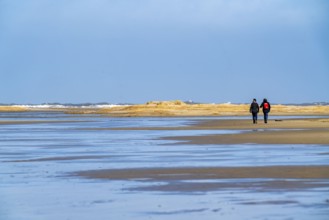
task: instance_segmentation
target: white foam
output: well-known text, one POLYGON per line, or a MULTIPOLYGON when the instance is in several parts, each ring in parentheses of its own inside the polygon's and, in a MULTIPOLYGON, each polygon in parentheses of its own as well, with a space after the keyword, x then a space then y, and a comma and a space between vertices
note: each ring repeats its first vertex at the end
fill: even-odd
POLYGON ((104 105, 96 105, 82 106, 78 106, 79 109, 79 107, 82 108, 107 108, 120 107, 131 106, 129 105, 122 105, 110 104, 106 104, 104 105))
POLYGON ((41 108, 45 109, 52 108, 65 108, 65 106, 63 105, 49 105, 45 104, 43 105, 13 105, 13 107, 21 107, 34 109, 35 108, 41 108))
POLYGON ((34 105, 11 105, 14 107, 21 107, 31 109, 57 109, 74 108, 107 108, 120 107, 131 106, 129 105, 122 105, 110 104, 96 105, 98 104, 92 105, 94 104, 88 105, 72 105, 54 104, 38 104, 34 105))

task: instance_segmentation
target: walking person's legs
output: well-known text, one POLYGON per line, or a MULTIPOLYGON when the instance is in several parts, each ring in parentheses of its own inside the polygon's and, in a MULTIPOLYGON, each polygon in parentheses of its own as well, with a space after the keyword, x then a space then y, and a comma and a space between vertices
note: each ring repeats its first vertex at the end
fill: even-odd
POLYGON ((253 123, 256 124, 257 122, 257 113, 252 113, 253 123))
POLYGON ((268 119, 268 112, 264 112, 264 122, 267 123, 268 119))

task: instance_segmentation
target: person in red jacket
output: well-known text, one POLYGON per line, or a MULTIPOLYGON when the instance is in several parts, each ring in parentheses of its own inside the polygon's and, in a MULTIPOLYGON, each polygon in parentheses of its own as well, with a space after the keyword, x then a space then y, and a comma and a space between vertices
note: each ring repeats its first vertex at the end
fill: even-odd
POLYGON ((260 108, 262 108, 264 116, 264 122, 267 123, 268 119, 268 113, 270 112, 271 106, 269 102, 268 102, 266 98, 264 98, 262 104, 261 102, 260 108))
POLYGON ((257 115, 259 111, 259 106, 256 100, 257 99, 253 99, 253 101, 250 106, 250 113, 252 113, 253 123, 256 124, 257 124, 257 115))

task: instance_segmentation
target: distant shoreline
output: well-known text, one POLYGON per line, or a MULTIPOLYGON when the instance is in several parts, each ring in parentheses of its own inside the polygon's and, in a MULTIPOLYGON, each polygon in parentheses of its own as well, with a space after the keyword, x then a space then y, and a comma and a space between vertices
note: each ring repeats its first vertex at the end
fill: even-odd
MULTIPOLYGON (((245 116, 250 115, 249 110, 249 104, 232 104, 228 103, 222 104, 190 104, 180 101, 153 101, 145 104, 129 105, 100 105, 78 106, 80 105, 73 106, 57 105, 41 106, 37 105, 33 106, 5 105, 0 106, 0 112, 12 112, 47 111, 58 111, 69 114, 99 114, 114 117, 149 117, 147 116, 156 117, 182 117, 186 116, 190 117, 199 116, 245 116)), ((315 115, 324 116, 329 115, 329 105, 285 105, 273 104, 270 114, 279 116, 282 115, 300 115, 311 116, 315 115)))
MULTIPOLYGON (((189 100, 190 101, 172 100, 167 101, 149 101, 145 103, 129 103, 121 102, 117 103, 103 102, 91 102, 73 103, 69 103, 65 102, 65 103, 56 102, 34 103, 0 103, 0 107, 24 107, 39 108, 37 107, 44 108, 57 108, 55 107, 64 108, 78 107, 87 108, 113 106, 130 106, 147 104, 164 103, 184 103, 190 105, 203 105, 207 104, 218 105, 228 104, 235 105, 241 105, 250 104, 248 101, 247 103, 243 102, 239 103, 235 102, 209 102, 211 103, 203 102, 196 102, 189 100)), ((329 106, 329 102, 319 101, 315 102, 292 103, 277 103, 271 102, 272 105, 296 106, 329 106)))
POLYGON ((310 144, 329 145, 329 118, 300 118, 298 119, 285 119, 279 121, 271 120, 266 124, 260 119, 257 124, 253 124, 251 119, 195 119, 192 124, 187 126, 169 127, 138 127, 92 128, 84 128, 87 130, 123 130, 127 131, 154 130, 172 130, 205 130, 209 131, 216 130, 221 130, 225 131, 230 130, 240 131, 237 133, 212 134, 195 136, 182 136, 162 137, 161 140, 177 141, 174 145, 180 144, 207 145, 236 144, 310 144))

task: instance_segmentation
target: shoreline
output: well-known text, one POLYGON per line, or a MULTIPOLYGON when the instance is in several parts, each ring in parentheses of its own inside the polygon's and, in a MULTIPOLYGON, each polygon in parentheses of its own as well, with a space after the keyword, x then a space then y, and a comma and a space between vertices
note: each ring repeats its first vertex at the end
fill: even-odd
POLYGON ((308 144, 329 145, 329 118, 306 118, 302 119, 289 119, 276 121, 274 120, 269 120, 267 124, 260 122, 257 125, 252 123, 251 119, 215 119, 217 120, 203 119, 195 120, 192 124, 184 126, 170 127, 133 127, 83 128, 83 130, 111 130, 124 131, 157 130, 162 131, 169 130, 173 131, 177 130, 206 130, 210 131, 208 135, 190 136, 179 136, 161 137, 160 140, 165 140, 176 141, 178 142, 169 145, 183 144, 204 145, 238 144, 308 144), (240 133, 228 134, 211 134, 211 130, 232 130, 241 131, 240 133))
POLYGON ((234 144, 308 144, 329 145, 329 119, 321 118, 316 119, 293 119, 278 121, 271 120, 266 124, 262 123, 256 124, 252 124, 251 120, 218 120, 199 122, 198 124, 190 126, 194 129, 221 130, 241 130, 242 132, 235 134, 215 134, 195 136, 186 136, 164 137, 160 140, 172 140, 179 141, 179 144, 207 145, 234 144))
MULTIPOLYGON (((209 167, 164 167, 87 170, 71 173, 70 175, 82 178, 113 181, 128 181, 147 182, 148 186, 142 186, 128 187, 124 190, 135 191, 175 192, 179 193, 190 192, 205 192, 217 190, 238 189, 251 189, 254 191, 293 190, 306 190, 316 188, 327 188, 329 184, 327 181, 329 178, 329 165, 284 165, 254 166, 247 166, 227 167, 223 166, 209 167), (157 184, 148 184, 152 182, 157 184)), ((252 124, 252 119, 224 120, 213 120, 207 119, 195 120, 191 125, 180 127, 146 127, 124 128, 105 128, 99 129, 117 130, 210 130, 228 130, 241 130, 241 133, 233 134, 221 134, 190 136, 175 136, 158 138, 161 140, 172 140, 178 142, 163 144, 178 147, 181 145, 207 145, 262 144, 273 144, 277 145, 286 144, 292 144, 295 146, 286 146, 298 149, 298 144, 317 145, 329 145, 329 118, 312 118, 310 119, 289 119, 280 121, 270 120, 268 124, 261 123, 257 124, 252 124)), ((324 152, 320 155, 325 156, 329 153, 324 152)))
MULTIPOLYGON (((325 165, 318 166, 310 165, 282 165, 280 166, 258 166, 224 167, 188 167, 154 168, 121 169, 113 170, 109 169, 97 170, 90 170, 72 173, 71 175, 85 178, 109 180, 143 181, 150 182, 164 182, 167 184, 135 187, 126 190, 145 191, 182 192, 208 191, 229 188, 249 188, 257 185, 260 190, 272 190, 276 188, 290 190, 295 190, 309 188, 328 187, 328 183, 322 183, 320 179, 329 179, 329 166, 325 165), (213 180, 239 179, 239 183, 205 182, 189 183, 188 180, 213 180), (253 179, 252 183, 242 181, 245 180, 253 179)), ((329 119, 325 118, 312 118, 310 119, 289 119, 280 121, 270 120, 268 124, 261 123, 253 125, 251 119, 226 120, 196 120, 190 125, 182 127, 146 127, 124 128, 101 128, 109 130, 217 130, 240 130, 243 132, 236 134, 224 134, 189 136, 183 136, 163 137, 158 139, 163 140, 173 140, 178 142, 164 145, 180 146, 178 145, 211 145, 234 144, 292 144, 329 145, 329 119)))
MULTIPOLYGON (((166 140, 175 141, 177 142, 169 145, 177 144, 208 145, 237 144, 306 144, 329 145, 329 118, 297 118, 299 119, 271 120, 266 124, 260 122, 257 124, 252 124, 251 119, 217 119, 213 120, 209 119, 191 119, 192 123, 184 126, 166 127, 108 127, 100 128, 86 127, 77 130, 92 130, 96 131, 107 130, 128 131, 157 130, 161 131, 170 130, 206 130, 210 131, 208 135, 188 136, 172 136, 159 138, 159 140, 166 140), (239 133, 229 134, 211 134, 211 130, 233 130, 240 131, 239 133)), ((76 123, 82 121, 66 120, 62 120, 58 121, 54 120, 14 120, 10 121, 0 121, 0 125, 9 125, 53 123, 76 123)))
MULTIPOLYGON (((0 106, 0 112, 38 112, 42 111, 53 112, 62 112, 68 114, 95 114, 104 115, 112 117, 198 117, 203 116, 207 117, 216 116, 246 116, 250 115, 249 110, 250 104, 187 104, 181 101, 163 101, 157 102, 155 101, 144 104, 128 105, 118 105, 111 107, 74 107, 66 106, 58 108, 57 106, 45 108, 18 106, 0 106)), ((289 105, 273 104, 271 110, 270 116, 291 116, 295 115, 302 116, 311 116, 315 115, 320 116, 329 116, 329 105, 309 105, 305 106, 297 105, 289 105)), ((259 115, 261 116, 262 112, 260 111, 259 115)))
POLYGON ((326 180, 329 179, 329 166, 289 166, 286 165, 282 166, 263 166, 241 167, 183 167, 161 168, 149 168, 115 169, 95 170, 83 171, 71 173, 71 176, 77 176, 81 178, 94 179, 112 181, 130 181, 147 182, 149 186, 138 186, 125 188, 125 190, 132 191, 140 191, 175 192, 179 193, 186 192, 204 192, 217 190, 238 189, 250 189, 254 191, 271 191, 279 189, 282 190, 306 190, 314 188, 327 188, 329 184, 326 180))
MULTIPOLYGON (((65 213, 71 213, 72 209, 83 215, 87 208, 91 215, 98 215, 99 209, 108 219, 108 211, 123 208, 114 218, 120 218, 128 213, 132 213, 128 218, 133 220, 136 216, 162 218, 189 218, 189 213, 205 210, 198 218, 211 214, 215 220, 223 213, 231 214, 234 207, 238 219, 242 211, 252 212, 256 208, 265 208, 263 218, 280 215, 286 218, 306 207, 311 219, 315 212, 327 210, 329 202, 326 193, 329 188, 329 145, 326 144, 329 130, 329 116, 321 117, 315 113, 316 117, 270 117, 269 124, 264 124, 260 119, 257 125, 252 124, 251 117, 187 117, 179 116, 144 118, 111 118, 109 114, 90 115, 86 114, 74 115, 67 115, 62 112, 30 112, 25 113, 2 113, 0 123, 3 135, 1 159, 5 189, 9 197, 7 210, 22 209, 39 211, 42 206, 51 213, 45 217, 52 216, 64 207, 68 207, 65 213), (239 134, 249 136, 253 133, 252 141, 258 139, 268 141, 272 138, 275 145, 257 144, 246 144, 246 139, 239 134), (285 142, 290 139, 296 144, 303 137, 311 145, 280 145, 279 139, 285 142), (218 134, 237 134, 231 136, 231 144, 218 144, 224 138, 218 134), (191 136, 202 143, 195 145, 187 139, 191 136), (285 214, 281 212, 283 206, 295 209, 285 214), (159 138, 173 136, 173 141, 164 141, 159 138), (324 140, 325 145, 314 145, 320 140, 324 140), (177 135, 187 135, 178 141, 177 135), (210 145, 209 140, 213 140, 216 145, 210 145), (26 187, 31 193, 26 194, 26 187), (139 205, 141 198, 144 204, 139 205), (240 141, 242 144, 232 145, 240 141)), ((248 215, 252 218, 261 216, 257 215, 248 215)))
POLYGON ((252 178, 259 179, 257 178, 294 179, 325 179, 329 178, 329 166, 324 165, 320 166, 309 166, 283 165, 281 166, 254 166, 232 167, 183 167, 161 168, 143 168, 121 169, 114 169, 92 170, 74 172, 73 174, 81 177, 90 178, 116 180, 136 180, 157 181, 166 180, 170 181, 175 180, 220 179, 229 179, 252 178))
POLYGON ((83 121, 65 120, 13 120, 9 121, 7 120, 5 121, 0 121, 0 125, 17 125, 34 124, 40 124, 57 123, 72 123, 83 122, 83 121))
POLYGON ((299 131, 254 131, 235 134, 218 134, 214 135, 192 136, 163 137, 161 140, 169 140, 178 141, 178 143, 173 143, 175 144, 208 145, 220 145, 227 144, 231 145, 238 144, 294 144, 325 145, 329 145, 329 130, 301 130, 299 131))

